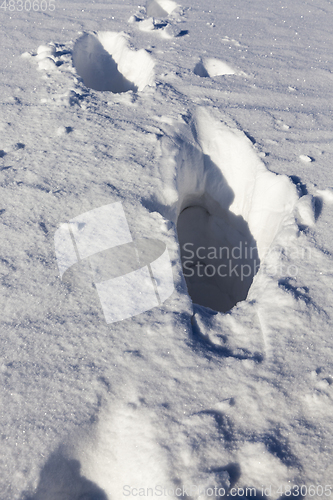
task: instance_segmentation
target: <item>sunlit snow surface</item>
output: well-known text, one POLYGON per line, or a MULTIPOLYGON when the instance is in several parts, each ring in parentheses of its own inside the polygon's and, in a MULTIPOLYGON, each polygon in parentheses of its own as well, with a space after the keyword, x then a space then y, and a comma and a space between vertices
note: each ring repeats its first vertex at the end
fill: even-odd
MULTIPOLYGON (((284 490, 311 492, 307 497, 328 499, 333 476, 332 254, 333 156, 332 86, 333 82, 332 29, 333 4, 327 0, 274 2, 235 0, 231 2, 153 0, 139 6, 131 0, 105 3, 55 0, 28 12, 29 2, 1 9, 0 215, 1 229, 1 421, 0 500, 118 500, 135 496, 160 498, 187 498, 195 500, 218 498, 218 490, 243 499, 247 488, 256 488, 256 498, 282 499, 284 490), (123 321, 107 324, 86 264, 60 278, 54 242, 56 231, 82 215, 115 203, 122 205, 132 240, 157 240, 167 248, 172 264, 175 292, 162 304, 123 321), (242 261, 254 271, 245 279, 191 280, 182 271, 185 243, 192 242, 192 248, 221 246, 232 249, 241 243, 256 250, 242 261), (179 487, 189 493, 181 497, 179 487)), ((207 253, 201 265, 225 265, 225 257, 207 260, 207 253)))

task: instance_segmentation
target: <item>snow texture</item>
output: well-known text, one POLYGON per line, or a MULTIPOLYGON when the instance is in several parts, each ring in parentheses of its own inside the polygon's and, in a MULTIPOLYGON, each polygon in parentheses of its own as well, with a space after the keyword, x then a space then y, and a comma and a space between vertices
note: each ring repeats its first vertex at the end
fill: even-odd
POLYGON ((333 412, 332 316, 333 312, 332 252, 333 158, 332 123, 332 2, 291 0, 267 4, 261 0, 234 2, 150 0, 139 7, 129 0, 118 2, 55 1, 26 3, 4 2, 1 7, 0 202, 1 243, 0 264, 2 297, 0 366, 1 406, 0 500, 118 500, 136 496, 196 500, 231 497, 241 499, 329 498, 332 494, 333 412))

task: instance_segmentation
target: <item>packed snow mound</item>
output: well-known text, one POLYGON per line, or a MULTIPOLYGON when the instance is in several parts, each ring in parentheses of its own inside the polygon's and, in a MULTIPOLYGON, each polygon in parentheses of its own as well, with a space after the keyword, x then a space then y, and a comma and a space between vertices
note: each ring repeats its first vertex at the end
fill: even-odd
POLYGON ((86 86, 98 91, 110 91, 114 93, 120 93, 130 91, 141 91, 148 85, 154 85, 154 62, 151 56, 143 49, 137 51, 129 48, 128 43, 128 38, 123 33, 111 32, 100 32, 96 33, 87 33, 80 37, 75 44, 73 51, 73 63, 78 73, 82 78, 86 86))
POLYGON ((146 4, 146 10, 147 16, 154 17, 165 17, 172 13, 178 6, 175 1, 169 0, 148 0, 146 4))
POLYGON ((216 58, 204 58, 197 63, 193 71, 197 75, 201 77, 213 77, 223 75, 230 75, 237 74, 237 71, 235 70, 228 64, 223 61, 216 58))
POLYGON ((289 223, 296 225, 293 211, 298 198, 295 187, 288 177, 269 172, 259 158, 254 150, 251 142, 242 131, 217 119, 206 108, 199 108, 191 123, 191 137, 188 131, 177 138, 177 147, 169 150, 176 165, 175 197, 169 194, 169 201, 173 207, 171 216, 177 224, 184 276, 186 280, 189 293, 194 303, 222 312, 228 311, 237 303, 246 299, 254 277, 258 270, 261 262, 272 245, 277 234, 289 223))

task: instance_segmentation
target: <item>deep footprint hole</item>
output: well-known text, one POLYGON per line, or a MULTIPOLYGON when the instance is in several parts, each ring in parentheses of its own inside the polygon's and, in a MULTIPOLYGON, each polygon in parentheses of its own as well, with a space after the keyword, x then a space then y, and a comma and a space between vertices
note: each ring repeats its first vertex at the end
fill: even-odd
POLYGON ((206 193, 200 197, 193 198, 182 210, 178 218, 177 227, 178 235, 181 251, 182 267, 189 294, 194 303, 222 312, 226 312, 231 309, 239 302, 246 299, 254 277, 259 268, 260 261, 256 242, 250 231, 248 224, 241 216, 234 215, 230 210, 223 208, 206 193))
POLYGON ((137 51, 129 48, 127 38, 122 33, 106 32, 100 32, 96 34, 87 33, 80 37, 75 44, 73 51, 73 64, 78 74, 83 80, 84 84, 88 87, 98 91, 109 91, 113 93, 123 93, 129 91, 142 91, 146 85, 152 85, 154 77, 153 69, 154 65, 152 57, 143 49, 137 51))
POLYGON ((176 221, 183 273, 193 303, 221 312, 228 312, 238 303, 247 299, 250 288, 263 260, 284 223, 290 217, 298 197, 293 185, 287 177, 269 172, 256 154, 248 137, 234 126, 229 127, 226 123, 213 119, 207 111, 200 108, 190 123, 193 136, 192 143, 179 139, 179 150, 176 154, 178 199, 174 219, 176 221))

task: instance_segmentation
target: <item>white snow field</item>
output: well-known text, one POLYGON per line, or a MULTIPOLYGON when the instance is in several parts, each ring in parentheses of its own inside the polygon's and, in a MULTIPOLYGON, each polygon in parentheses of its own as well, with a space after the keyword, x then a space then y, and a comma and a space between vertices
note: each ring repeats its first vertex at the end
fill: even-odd
POLYGON ((273 500, 291 498, 333 498, 333 272, 332 261, 333 169, 333 5, 331 0, 258 0, 194 1, 152 0, 140 5, 131 0, 102 1, 70 0, 7 0, 0 5, 1 73, 0 150, 1 400, 0 500, 118 500, 137 497, 200 500, 228 498, 273 500))

